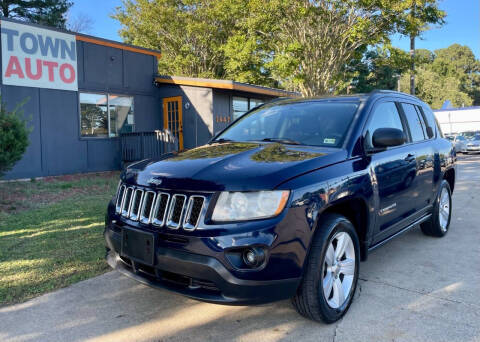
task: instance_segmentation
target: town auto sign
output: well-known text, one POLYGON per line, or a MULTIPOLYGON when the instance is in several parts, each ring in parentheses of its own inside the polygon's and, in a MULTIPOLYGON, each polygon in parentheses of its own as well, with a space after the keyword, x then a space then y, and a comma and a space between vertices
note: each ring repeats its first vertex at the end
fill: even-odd
POLYGON ((70 34, 2 20, 1 25, 2 71, 2 84, 9 85, 78 91, 77 77, 77 65, 76 42, 75 36, 70 34))

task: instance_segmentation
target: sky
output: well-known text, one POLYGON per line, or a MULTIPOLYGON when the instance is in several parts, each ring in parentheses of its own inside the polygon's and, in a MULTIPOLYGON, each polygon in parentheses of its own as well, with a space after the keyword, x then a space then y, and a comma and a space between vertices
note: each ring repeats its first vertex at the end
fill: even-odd
MULTIPOLYGON (((423 48, 431 50, 445 48, 454 43, 469 46, 475 54, 476 58, 480 58, 480 0, 440 0, 440 8, 447 12, 446 23, 441 27, 433 27, 424 33, 422 39, 417 39, 416 44, 417 49, 423 48)), ((121 41, 117 31, 121 28, 118 22, 110 17, 116 7, 121 5, 121 0, 75 0, 71 11, 71 15, 75 16, 81 13, 88 15, 93 21, 92 29, 87 34, 111 40, 121 41)), ((410 42, 408 37, 394 36, 392 40, 393 45, 408 51, 410 42)))

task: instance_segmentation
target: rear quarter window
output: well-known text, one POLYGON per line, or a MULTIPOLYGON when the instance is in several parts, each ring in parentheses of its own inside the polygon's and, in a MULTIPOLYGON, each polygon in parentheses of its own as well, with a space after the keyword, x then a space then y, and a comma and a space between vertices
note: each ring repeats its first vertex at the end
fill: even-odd
POLYGON ((424 132, 426 131, 424 128, 425 123, 424 123, 422 115, 419 115, 414 105, 405 103, 401 103, 403 110, 407 120, 411 135, 412 142, 416 142, 425 140, 424 132))
POLYGON ((432 110, 427 106, 423 105, 425 106, 422 106, 418 107, 420 110, 424 115, 427 121, 428 126, 432 128, 433 132, 433 136, 431 138, 438 136, 443 137, 443 134, 437 121, 432 110))

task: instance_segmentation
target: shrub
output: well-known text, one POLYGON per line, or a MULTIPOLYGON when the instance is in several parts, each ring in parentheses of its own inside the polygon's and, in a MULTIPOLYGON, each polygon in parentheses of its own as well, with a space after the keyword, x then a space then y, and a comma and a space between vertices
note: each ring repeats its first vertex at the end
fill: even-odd
POLYGON ((17 161, 19 161, 25 152, 29 142, 28 137, 30 130, 27 126, 27 121, 23 117, 21 109, 25 101, 17 105, 13 111, 8 111, 5 105, 0 99, 0 177, 14 166, 17 161))

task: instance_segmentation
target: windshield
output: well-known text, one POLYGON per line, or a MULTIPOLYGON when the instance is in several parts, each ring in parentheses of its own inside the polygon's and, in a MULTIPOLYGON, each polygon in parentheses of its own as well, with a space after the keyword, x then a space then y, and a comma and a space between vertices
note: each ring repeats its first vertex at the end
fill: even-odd
POLYGON ((272 141, 289 144, 336 147, 340 147, 343 143, 346 134, 360 102, 313 101, 292 103, 267 105, 247 114, 229 127, 214 140, 251 141, 272 141))

